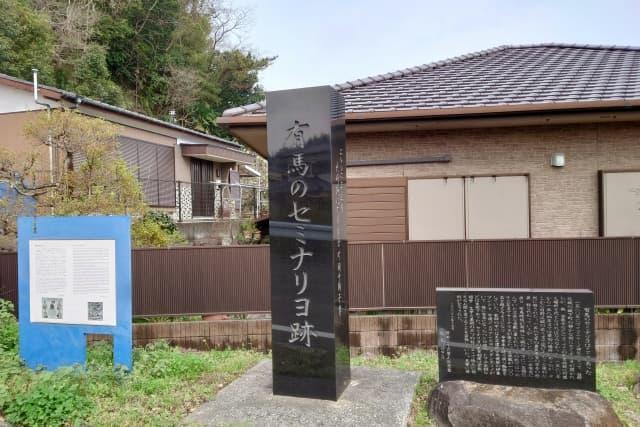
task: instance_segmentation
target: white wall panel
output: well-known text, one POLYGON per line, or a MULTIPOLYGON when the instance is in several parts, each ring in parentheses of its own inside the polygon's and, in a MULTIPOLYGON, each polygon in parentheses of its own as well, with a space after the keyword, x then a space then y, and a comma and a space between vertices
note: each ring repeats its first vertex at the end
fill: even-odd
POLYGON ((529 209, 528 176, 502 176, 500 177, 474 177, 466 179, 466 197, 467 239, 496 239, 529 238, 529 209))
MULTIPOLYGON (((16 112, 21 112, 45 109, 46 107, 35 103, 32 91, 28 91, 6 86, 0 85, 0 114, 16 112)), ((40 101, 50 104, 53 109, 59 104, 49 99, 42 99, 42 95, 40 101)))
POLYGON ((409 240, 440 240, 465 239, 464 220, 464 183, 462 178, 439 178, 437 179, 417 179, 408 181, 408 200, 409 240))
POLYGON ((603 205, 603 216, 604 236, 636 236, 640 235, 640 172, 605 172, 602 177, 603 205))

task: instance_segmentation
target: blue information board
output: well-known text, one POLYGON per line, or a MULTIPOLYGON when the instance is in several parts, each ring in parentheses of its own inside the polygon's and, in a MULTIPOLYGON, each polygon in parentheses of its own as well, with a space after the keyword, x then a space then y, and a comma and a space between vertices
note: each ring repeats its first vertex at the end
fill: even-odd
POLYGON ((18 254, 20 354, 28 367, 54 370, 63 366, 84 365, 86 361, 86 334, 112 335, 113 339, 114 365, 132 369, 132 307, 130 218, 125 216, 52 217, 19 217, 18 222, 18 254))

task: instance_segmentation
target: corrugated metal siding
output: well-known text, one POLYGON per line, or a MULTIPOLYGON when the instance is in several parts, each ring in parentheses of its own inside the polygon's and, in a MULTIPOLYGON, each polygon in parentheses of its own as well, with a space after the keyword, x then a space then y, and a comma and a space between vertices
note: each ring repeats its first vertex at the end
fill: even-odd
POLYGON ((384 244, 384 269, 385 307, 391 308, 418 307, 430 307, 435 306, 435 287, 456 287, 465 285, 464 252, 464 241, 449 241, 447 242, 409 242, 384 244))
POLYGON ((383 307, 384 303, 383 296, 383 283, 382 244, 351 244, 349 247, 348 258, 349 286, 349 304, 351 309, 363 309, 368 308, 383 307))
POLYGON ((637 257, 638 241, 634 239, 569 239, 565 240, 515 240, 493 241, 467 241, 468 249, 469 287, 496 287, 515 288, 522 287, 578 289, 583 288, 594 290, 597 305, 639 305, 638 296, 637 257))
POLYGON ((269 261, 269 246, 243 246, 233 247, 184 248, 166 250, 158 249, 133 250, 133 306, 135 315, 148 315, 228 312, 254 312, 270 310, 269 261))
POLYGON ((632 269, 635 280, 635 292, 634 299, 636 305, 640 305, 640 239, 635 239, 635 249, 634 258, 632 264, 632 266, 628 268, 632 269))
POLYGON ((17 259, 17 253, 0 253, 0 298, 10 300, 17 307, 18 274, 17 259))
MULTIPOLYGON (((388 309, 434 307, 436 287, 493 287, 586 288, 594 291, 597 305, 622 306, 640 305, 640 239, 625 238, 584 239, 472 241, 358 243, 349 245, 349 295, 351 309, 388 309)), ((269 246, 239 246, 234 247, 192 247, 172 249, 137 249, 133 251, 133 314, 139 316, 270 311, 269 246)), ((17 297, 17 258, 15 253, 0 254, 0 296, 15 301, 17 297)))

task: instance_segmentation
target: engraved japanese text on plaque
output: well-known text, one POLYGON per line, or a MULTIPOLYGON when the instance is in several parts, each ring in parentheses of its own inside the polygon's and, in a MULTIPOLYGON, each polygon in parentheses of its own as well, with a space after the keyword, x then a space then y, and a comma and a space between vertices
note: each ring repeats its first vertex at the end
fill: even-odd
POLYGON ((348 318, 347 253, 345 226, 345 193, 346 173, 344 103, 340 94, 329 86, 272 92, 267 93, 269 168, 271 292, 273 368, 273 394, 337 400, 350 381, 348 318))
POLYGON ((440 381, 463 380, 509 385, 595 390, 594 300, 592 291, 586 290, 437 288, 438 349, 440 381))

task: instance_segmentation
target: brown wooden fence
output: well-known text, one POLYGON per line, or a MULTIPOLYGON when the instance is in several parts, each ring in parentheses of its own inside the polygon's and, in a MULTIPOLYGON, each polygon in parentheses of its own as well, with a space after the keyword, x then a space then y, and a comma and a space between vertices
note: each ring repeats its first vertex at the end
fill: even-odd
MULTIPOLYGON (((350 303, 353 310, 391 310, 430 307, 435 306, 435 288, 441 286, 453 287, 550 288, 586 288, 594 291, 599 306, 640 306, 640 238, 591 238, 585 239, 542 239, 475 241, 354 243, 349 246, 350 303)), ((194 247, 170 249, 138 249, 133 251, 133 278, 134 314, 139 316, 270 311, 269 274, 269 246, 238 246, 233 247, 194 247)), ((17 277, 16 254, 0 254, 0 297, 17 299, 17 277)))

